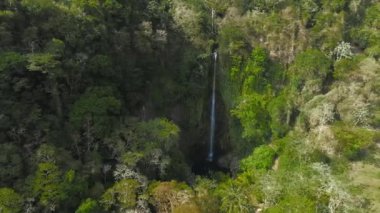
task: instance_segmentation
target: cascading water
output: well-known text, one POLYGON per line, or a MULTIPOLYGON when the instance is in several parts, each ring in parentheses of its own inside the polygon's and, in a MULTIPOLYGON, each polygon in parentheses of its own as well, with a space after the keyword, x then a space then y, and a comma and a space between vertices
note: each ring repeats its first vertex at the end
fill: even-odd
POLYGON ((213 81, 212 88, 211 105, 210 124, 210 135, 209 146, 208 161, 213 161, 214 156, 214 152, 215 132, 215 118, 216 98, 216 79, 217 63, 217 59, 218 55, 216 51, 213 54, 213 59, 214 63, 213 68, 213 81))
MULTIPOLYGON (((209 162, 213 161, 214 156, 214 152, 215 132, 215 124, 216 120, 215 116, 216 100, 216 80, 217 62, 218 54, 216 50, 214 49, 212 54, 213 64, 213 81, 212 86, 211 105, 210 124, 210 130, 209 147, 209 151, 207 159, 209 162)), ((212 22, 212 33, 215 33, 214 27, 214 23, 215 11, 214 9, 211 10, 212 22)))

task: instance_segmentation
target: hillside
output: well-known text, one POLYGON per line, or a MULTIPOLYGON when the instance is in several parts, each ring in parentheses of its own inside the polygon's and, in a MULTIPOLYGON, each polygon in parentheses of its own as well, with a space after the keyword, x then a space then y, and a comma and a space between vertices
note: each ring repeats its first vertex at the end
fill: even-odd
POLYGON ((248 213, 252 212, 279 213, 287 212, 296 213, 380 212, 380 2, 375 0, 113 0, 1 0, 0 5, 0 213, 38 212, 81 213, 125 212, 193 213, 202 212, 248 213))

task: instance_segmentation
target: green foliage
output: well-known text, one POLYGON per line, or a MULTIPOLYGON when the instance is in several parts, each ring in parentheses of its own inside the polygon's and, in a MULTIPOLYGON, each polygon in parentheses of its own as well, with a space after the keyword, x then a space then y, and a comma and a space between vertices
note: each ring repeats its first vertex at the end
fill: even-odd
POLYGON ((326 55, 318 50, 313 49, 309 49, 304 52, 297 55, 290 69, 292 71, 291 75, 292 85, 298 88, 303 82, 307 80, 318 79, 324 79, 330 71, 331 62, 326 55))
POLYGON ((242 171, 257 170, 262 170, 260 169, 266 170, 270 169, 272 167, 276 153, 274 149, 268 145, 263 145, 254 149, 253 153, 249 156, 244 159, 240 161, 240 167, 242 171))
POLYGON ((290 116, 292 109, 291 101, 292 101, 286 92, 284 92, 276 97, 270 100, 270 101, 267 108, 271 119, 270 125, 272 133, 274 138, 284 137, 287 132, 290 128, 289 126, 290 122, 290 116))
POLYGON ((177 171, 185 172, 187 168, 184 164, 184 160, 181 154, 176 150, 179 137, 179 127, 169 120, 162 118, 158 118, 148 121, 136 122, 129 128, 124 128, 117 131, 109 138, 106 139, 106 144, 113 152, 117 157, 119 161, 131 169, 139 168, 140 171, 145 175, 149 177, 168 177, 177 171))
POLYGON ((219 208, 219 203, 217 197, 214 196, 214 191, 217 186, 217 184, 215 180, 200 177, 196 177, 196 184, 194 187, 195 195, 196 193, 195 201, 199 207, 202 213, 203 212, 218 212, 219 208))
POLYGON ((363 56, 358 56, 351 59, 342 59, 338 61, 335 62, 334 67, 334 71, 333 75, 335 79, 340 80, 344 80, 346 76, 348 76, 349 73, 358 69, 359 67, 359 63, 363 60, 363 56))
POLYGON ((239 104, 236 108, 231 111, 232 115, 236 116, 240 121, 244 129, 243 133, 243 137, 249 139, 254 139, 259 142, 261 142, 266 138, 270 137, 270 131, 269 120, 270 118, 265 108, 266 101, 262 95, 251 93, 250 95, 246 95, 242 97, 239 104))
POLYGON ((64 190, 62 182, 61 172, 55 164, 51 163, 40 163, 34 177, 33 184, 33 191, 38 198, 40 204, 45 207, 51 208, 51 207, 59 205, 59 203, 67 197, 67 195, 64 190))
POLYGON ((251 9, 255 9, 255 10, 267 12, 281 8, 281 6, 284 1, 285 0, 251 0, 253 1, 249 1, 248 6, 251 9))
POLYGON ((266 85, 267 85, 267 81, 264 77, 264 73, 268 63, 268 56, 266 51, 262 48, 255 48, 252 52, 248 61, 242 73, 244 81, 243 84, 243 94, 248 94, 252 91, 257 91, 262 92, 266 85))
POLYGON ((241 29, 237 26, 225 26, 221 31, 220 33, 222 38, 222 41, 225 42, 224 46, 229 47, 224 51, 228 51, 234 53, 241 51, 241 50, 245 45, 245 41, 243 36, 242 35, 243 33, 241 29))
POLYGON ((21 3, 22 7, 23 6, 29 11, 36 14, 41 13, 41 12, 50 10, 54 8, 54 1, 50 0, 22 0, 21 3))
POLYGON ((99 211, 97 201, 90 198, 87 199, 81 203, 81 204, 75 212, 76 213, 95 213, 99 211))
POLYGON ((90 59, 88 67, 89 71, 99 77, 100 76, 104 76, 109 77, 107 76, 112 76, 114 70, 110 69, 112 66, 112 61, 108 56, 102 55, 97 55, 90 59))
POLYGON ((55 38, 53 38, 46 46, 45 50, 46 52, 51 54, 56 57, 60 57, 63 56, 65 47, 65 45, 63 41, 55 38))
POLYGON ((58 154, 56 149, 54 146, 47 144, 42 144, 36 152, 36 159, 37 163, 55 163, 56 161, 56 155, 58 154))
POLYGON ((265 49, 264 48, 256 47, 252 52, 249 60, 244 71, 246 75, 250 75, 259 76, 262 74, 265 69, 268 62, 268 55, 265 49))
POLYGON ((231 59, 230 77, 230 78, 234 80, 239 80, 240 78, 240 74, 242 67, 242 57, 240 56, 232 56, 231 59))
POLYGON ((343 12, 338 13, 330 11, 320 11, 316 16, 315 25, 313 26, 311 38, 313 39, 313 43, 315 43, 315 46, 326 52, 330 52, 335 48, 336 44, 345 39, 343 33, 344 29, 345 13, 343 12))
POLYGON ((248 182, 241 182, 238 180, 232 180, 230 179, 220 184, 216 190, 216 196, 220 198, 221 201, 220 206, 220 211, 228 213, 241 212, 247 213, 255 211, 253 191, 252 192, 251 187, 248 182))
POLYGON ((137 150, 151 150, 156 148, 160 148, 164 150, 168 150, 172 147, 178 139, 180 130, 177 125, 170 121, 166 119, 155 119, 145 122, 141 122, 136 125, 136 137, 140 142, 134 144, 137 150))
POLYGON ((348 158, 352 160, 358 159, 364 150, 368 149, 371 145, 375 144, 373 140, 375 135, 373 131, 364 128, 352 127, 342 123, 338 123, 333 126, 334 134, 339 143, 338 147, 338 151, 348 158))
POLYGON ((138 152, 127 152, 123 154, 122 158, 122 162, 127 166, 130 168, 135 168, 137 164, 139 160, 140 161, 143 156, 143 154, 138 152))
POLYGON ((17 193, 12 189, 8 188, 0 188, 0 209, 2 213, 18 213, 22 211, 23 209, 23 198, 17 193))
POLYGON ((0 212, 118 212, 135 211, 148 212, 150 207, 157 212, 255 212, 260 208, 265 212, 368 212, 350 189, 345 178, 356 160, 372 148, 379 139, 376 130, 380 123, 377 105, 379 91, 377 59, 380 55, 379 19, 380 5, 377 1, 341 0, 140 0, 2 0, 0 7, 0 186, 15 188, 21 195, 9 188, 0 188, 0 212), (194 175, 190 169, 194 156, 207 133, 206 113, 209 91, 210 49, 218 51, 218 105, 218 150, 222 149, 217 164, 231 172, 233 177, 220 171, 210 174, 210 179, 203 178, 191 187, 178 181, 194 182, 194 175), (333 119, 340 119, 366 128, 353 127, 348 124, 331 124, 333 119), (338 148, 331 154, 320 150, 321 140, 327 148, 338 148), (250 155, 239 162, 239 156, 250 155), (211 9, 216 12, 211 21, 211 9), (278 154, 279 158, 272 167, 274 159, 278 154))
MULTIPOLYGON (((364 23, 357 28, 354 28, 351 32, 352 37, 364 48, 373 48, 374 51, 380 44, 379 41, 380 40, 379 31, 379 21, 378 21, 380 17, 380 3, 376 3, 369 7, 367 8, 365 12, 364 23)), ((377 51, 377 55, 379 54, 377 51)))
POLYGON ((304 213, 310 213, 314 212, 317 207, 317 203, 315 201, 301 195, 296 195, 294 196, 287 196, 283 199, 276 205, 265 210, 266 213, 281 213, 285 212, 304 213))
POLYGON ((108 211, 114 208, 118 209, 121 211, 129 209, 131 209, 136 206, 137 196, 137 190, 140 186, 140 185, 136 180, 130 179, 125 179, 115 183, 113 186, 106 190, 107 191, 103 194, 100 202, 104 209, 108 211))
POLYGON ((75 102, 70 113, 70 121, 72 125, 76 128, 80 128, 86 126, 88 127, 92 125, 95 129, 95 135, 99 136, 103 136, 107 134, 112 130, 113 124, 115 120, 115 116, 120 113, 121 103, 113 94, 112 89, 108 87, 93 87, 87 89, 85 93, 75 102))
MULTIPOLYGON (((0 54, 0 73, 5 73, 3 72, 5 71, 9 71, 18 70, 21 68, 25 61, 25 57, 18 53, 14 52, 5 52, 0 54)), ((1 75, 3 74, 0 74, 1 75)))
POLYGON ((279 157, 279 169, 282 170, 287 170, 291 171, 298 168, 304 164, 306 163, 306 155, 311 154, 309 153, 305 153, 305 149, 307 149, 303 143, 302 145, 302 140, 301 138, 305 136, 295 136, 287 135, 287 136, 281 139, 275 141, 275 142, 279 148, 278 147, 279 157))
MULTIPOLYGON (((185 183, 181 183, 176 181, 172 181, 168 182, 162 182, 154 183, 149 186, 149 193, 151 197, 150 203, 153 204, 158 212, 172 212, 176 211, 179 212, 183 212, 183 209, 197 209, 197 207, 194 207, 193 198, 193 193, 189 186, 188 187, 185 183)), ((195 211, 198 212, 198 210, 195 211)))
POLYGON ((333 11, 338 12, 344 9, 344 8, 349 1, 345 0, 324 0, 322 1, 323 7, 324 9, 325 7, 325 9, 333 11))
POLYGON ((19 147, 9 143, 5 143, 7 144, 0 144, 0 167, 1 165, 0 174, 0 184, 1 186, 6 185, 10 185, 14 183, 17 179, 22 177, 23 171, 23 165, 21 153, 18 151, 19 147))
POLYGON ((59 64, 61 63, 55 59, 54 55, 53 55, 49 53, 36 53, 34 54, 29 54, 28 57, 28 62, 27 69, 31 71, 36 71, 44 73, 54 72, 59 64))

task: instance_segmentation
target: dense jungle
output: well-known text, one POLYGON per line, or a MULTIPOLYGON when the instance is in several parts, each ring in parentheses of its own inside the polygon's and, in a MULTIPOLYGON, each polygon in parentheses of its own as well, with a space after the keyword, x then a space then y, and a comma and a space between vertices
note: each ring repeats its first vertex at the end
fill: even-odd
POLYGON ((354 213, 380 212, 380 0, 0 0, 0 213, 103 213, 107 212, 156 213, 354 213))

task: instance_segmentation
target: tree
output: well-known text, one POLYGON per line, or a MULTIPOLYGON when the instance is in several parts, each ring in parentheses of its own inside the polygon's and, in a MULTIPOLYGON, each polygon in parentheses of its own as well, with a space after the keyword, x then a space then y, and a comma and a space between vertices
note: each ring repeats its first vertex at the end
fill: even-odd
POLYGON ((0 212, 3 213, 18 213, 22 211, 23 207, 23 200, 21 196, 12 189, 8 188, 0 188, 0 212))
POLYGON ((329 58, 322 52, 318 50, 313 49, 309 49, 297 55, 294 61, 289 69, 289 86, 294 96, 294 101, 296 105, 305 103, 309 100, 315 95, 321 92, 324 81, 331 72, 331 62, 329 58))
POLYGON ((287 196, 283 199, 276 205, 267 209, 266 212, 271 213, 278 213, 289 212, 300 213, 311 212, 315 212, 315 209, 317 209, 317 203, 309 198, 298 195, 294 196, 287 196))
POLYGON ((132 179, 124 179, 117 182, 102 195, 102 198, 100 202, 104 208, 105 210, 109 211, 112 209, 116 209, 119 211, 124 211, 132 209, 136 206, 137 198, 137 189, 139 188, 139 184, 136 180, 132 179))
POLYGON ((237 107, 231 111, 233 115, 237 117, 240 121, 243 127, 243 137, 249 139, 256 139, 254 140, 260 143, 265 139, 269 137, 271 133, 269 123, 270 118, 265 108, 266 103, 263 96, 255 93, 251 93, 250 95, 246 95, 242 96, 239 105, 235 106, 237 107))
MULTIPOLYGON (((185 206, 183 205, 190 205, 186 207, 188 208, 193 209, 195 207, 188 207, 192 206, 193 202, 192 200, 194 195, 190 187, 185 184, 174 181, 168 182, 161 182, 153 183, 150 187, 150 194, 152 199, 150 201, 155 207, 157 211, 161 213, 168 212, 174 212, 177 208, 177 212, 181 212, 180 208, 185 206)), ((197 208, 195 208, 195 209, 197 213, 197 208)))
POLYGON ((337 123, 332 127, 336 140, 337 138, 338 144, 337 151, 341 153, 346 157, 352 160, 358 159, 361 156, 362 152, 370 147, 374 144, 374 137, 375 133, 373 131, 363 128, 353 127, 343 123, 337 123))
POLYGON ((56 60, 54 55, 49 53, 33 53, 35 54, 30 54, 26 57, 28 58, 28 62, 27 69, 34 72, 51 73, 54 75, 57 70, 56 69, 60 62, 56 60))
POLYGON ((42 144, 36 151, 36 159, 37 163, 56 163, 57 151, 55 147, 51 145, 47 144, 42 144))
POLYGON ((74 103, 70 112, 70 122, 74 128, 84 131, 85 138, 87 143, 86 148, 87 152, 88 151, 93 148, 94 143, 96 138, 102 138, 108 135, 112 130, 116 120, 117 122, 117 117, 120 113, 121 106, 121 102, 113 94, 113 90, 109 87, 91 87, 86 90, 86 92, 74 103))
POLYGON ((240 163, 240 167, 243 171, 247 171, 256 169, 259 170, 261 169, 266 170, 270 169, 273 164, 276 152, 273 148, 267 145, 263 145, 254 149, 253 153, 249 156, 241 161, 240 163))
POLYGON ((7 144, 0 144, 0 181, 1 179, 0 185, 2 186, 7 185, 11 185, 15 183, 17 179, 22 178, 23 174, 23 165, 21 153, 18 151, 20 148, 10 143, 5 143, 7 144))
MULTIPOLYGON (((299 81, 317 78, 325 78, 330 71, 331 62, 325 54, 318 50, 313 49, 309 49, 297 55, 290 69, 291 69, 292 73, 291 73, 293 81, 298 80, 299 81)), ((296 81, 292 83, 297 83, 296 81)))
POLYGON ((243 78, 244 80, 243 85, 243 89, 242 93, 244 94, 248 94, 253 91, 261 92, 265 91, 268 82, 265 77, 265 74, 268 63, 268 56, 266 50, 262 48, 255 48, 252 52, 248 61, 243 71, 243 78))
POLYGON ((61 119, 63 115, 61 99, 59 89, 58 78, 61 74, 60 65, 61 64, 56 58, 56 56, 50 53, 32 53, 27 56, 28 60, 27 59, 28 62, 27 69, 32 72, 40 72, 44 74, 47 74, 50 85, 49 86, 50 92, 54 101, 54 104, 57 116, 61 119))
POLYGON ((21 70, 22 69, 25 62, 25 56, 22 55, 16 52, 2 52, 0 55, 0 75, 5 75, 3 74, 21 70))
POLYGON ((216 195, 220 198, 221 202, 220 207, 221 212, 230 213, 239 212, 246 213, 250 212, 254 212, 255 208, 253 200, 253 191, 247 181, 242 183, 237 180, 230 179, 220 184, 216 190, 216 195))
MULTIPOLYGON (((170 153, 177 149, 177 142, 179 138, 179 132, 180 130, 178 126, 169 120, 162 118, 157 118, 152 120, 139 122, 136 123, 129 128, 124 128, 118 131, 116 131, 114 135, 106 140, 106 144, 116 155, 119 161, 126 165, 131 169, 137 169, 134 167, 138 166, 138 170, 149 177, 156 178, 160 177, 161 178, 165 175, 167 169, 171 163, 170 158, 175 155, 170 153)), ((179 161, 183 159, 175 159, 179 161)))
POLYGON ((50 0, 22 0, 21 3, 21 5, 27 9, 27 10, 33 14, 39 14, 43 12, 49 11, 54 9, 54 1, 50 0))
POLYGON ((90 198, 87 199, 81 203, 81 204, 75 212, 76 213, 95 213, 99 211, 97 201, 90 198))
POLYGON ((62 200, 64 200, 67 196, 64 190, 64 186, 62 181, 61 172, 55 164, 51 163, 40 163, 34 177, 33 184, 33 191, 38 198, 40 204, 48 209, 53 210, 57 208, 62 200))
POLYGON ((180 131, 179 127, 172 122, 166 119, 157 118, 146 122, 139 122, 136 126, 136 135, 137 139, 143 143, 134 143, 136 150, 144 150, 146 151, 159 148, 165 151, 169 151, 176 143, 179 137, 179 131, 180 131))
MULTIPOLYGON (((354 38, 360 45, 363 49, 366 48, 371 48, 378 49, 380 44, 379 39, 380 38, 379 33, 379 29, 380 25, 378 21, 380 17, 380 3, 376 3, 371 6, 367 8, 365 12, 364 23, 359 26, 359 27, 352 29, 351 33, 354 38)), ((377 52, 377 57, 380 53, 378 52, 377 52)))

